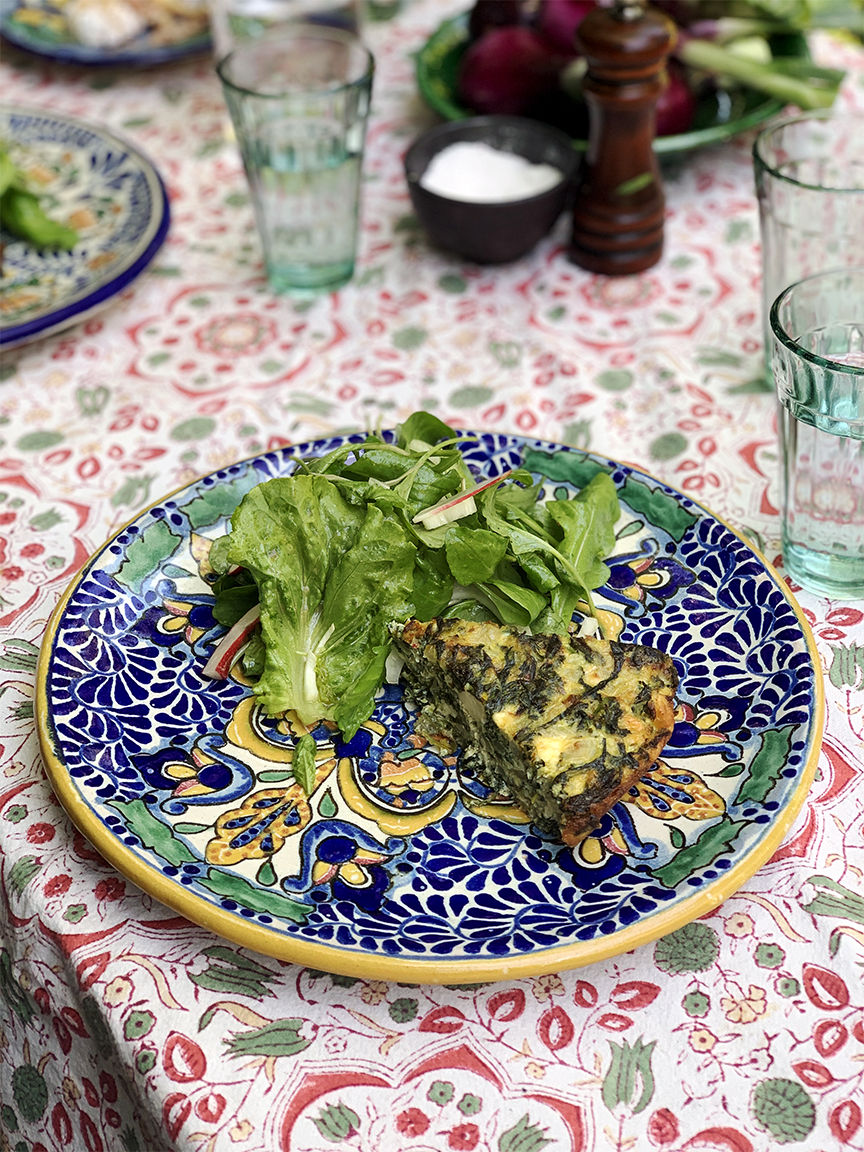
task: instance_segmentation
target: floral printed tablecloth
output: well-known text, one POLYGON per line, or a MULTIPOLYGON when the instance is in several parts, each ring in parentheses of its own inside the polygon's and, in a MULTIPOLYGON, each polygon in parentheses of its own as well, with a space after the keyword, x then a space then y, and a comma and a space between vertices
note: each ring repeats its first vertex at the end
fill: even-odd
MULTIPOLYGON (((417 0, 392 21, 368 28, 379 68, 366 158, 361 251, 355 280, 341 292, 302 307, 268 294, 244 179, 209 58, 125 74, 63 67, 5 52, 3 98, 103 123, 133 139, 155 161, 169 188, 174 222, 152 267, 100 313, 78 327, 4 355, 0 388, 0 891, 0 1149, 253 1152, 340 1148, 379 1152, 531 1152, 579 1149, 757 1152, 789 1144, 810 1152, 864 1148, 864 604, 831 601, 792 588, 814 630, 826 684, 827 722, 816 784, 788 837, 769 863, 717 910, 663 940, 580 970, 472 987, 406 986, 303 969, 233 946, 172 913, 115 872, 72 826, 47 784, 35 733, 32 688, 38 647, 57 598, 89 553, 141 508, 184 483, 263 449, 341 431, 395 423, 420 406, 462 427, 531 434, 632 461, 712 508, 779 562, 774 399, 761 381, 758 226, 750 157, 751 135, 693 154, 667 169, 667 251, 659 267, 636 278, 606 279, 582 272, 565 260, 566 220, 527 260, 501 269, 470 267, 428 248, 410 209, 400 162, 406 146, 432 119, 416 95, 411 54, 453 6, 417 0)), ((864 51, 821 35, 813 40, 817 57, 849 68, 840 103, 864 107, 864 51)))

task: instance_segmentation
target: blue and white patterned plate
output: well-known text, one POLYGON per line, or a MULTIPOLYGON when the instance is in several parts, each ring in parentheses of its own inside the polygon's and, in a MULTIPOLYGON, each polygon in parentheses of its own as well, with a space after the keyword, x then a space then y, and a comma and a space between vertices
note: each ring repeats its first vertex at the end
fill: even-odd
POLYGON ((206 680, 201 671, 222 629, 213 621, 209 548, 244 493, 263 480, 292 472, 300 456, 321 454, 346 442, 341 438, 281 449, 208 476, 143 512, 90 560, 57 608, 42 646, 37 697, 40 739, 54 789, 77 825, 118 869, 165 904, 234 941, 297 963, 350 975, 434 983, 479 981, 549 972, 597 961, 656 938, 713 909, 770 858, 794 819, 813 778, 821 737, 823 694, 812 638, 797 606, 763 559, 727 526, 691 500, 631 467, 564 447, 514 436, 485 434, 463 450, 472 470, 484 477, 524 463, 547 478, 547 494, 564 485, 563 460, 581 487, 599 468, 611 473, 623 505, 609 582, 596 598, 610 634, 659 647, 673 656, 680 678, 676 729, 657 764, 576 850, 540 834, 505 798, 491 796, 456 758, 441 758, 413 731, 414 709, 396 684, 386 685, 372 718, 347 745, 327 724, 315 728, 319 771, 310 797, 293 780, 290 753, 303 730, 291 713, 268 719, 243 679, 206 680))
POLYGON ((39 190, 45 210, 52 218, 75 227, 80 239, 71 252, 42 251, 2 231, 3 259, 0 277, 0 346, 9 347, 53 333, 82 320, 107 303, 134 280, 154 258, 166 236, 170 219, 166 190, 155 168, 136 148, 104 128, 47 111, 0 105, 0 140, 7 144, 13 161, 27 174, 31 187, 39 190))
POLYGON ((165 42, 164 33, 153 27, 146 29, 133 39, 113 48, 88 45, 76 39, 67 26, 63 11, 65 0, 30 0, 29 4, 21 0, 0 0, 0 32, 7 41, 17 47, 58 62, 91 66, 145 67, 168 63, 212 50, 210 31, 205 27, 175 40, 165 42))

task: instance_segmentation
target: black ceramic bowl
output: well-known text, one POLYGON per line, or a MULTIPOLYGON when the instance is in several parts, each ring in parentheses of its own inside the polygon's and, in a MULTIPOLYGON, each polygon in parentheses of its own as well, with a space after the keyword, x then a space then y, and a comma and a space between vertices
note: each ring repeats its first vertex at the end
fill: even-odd
POLYGON ((405 155, 405 172, 412 203, 431 243, 477 263, 492 264, 511 262, 528 253, 550 230, 569 202, 575 174, 580 158, 569 136, 554 128, 526 118, 502 115, 487 115, 442 124, 426 132, 415 141, 405 155), (461 201, 444 197, 420 186, 420 179, 434 156, 448 146, 461 141, 484 142, 498 150, 517 154, 534 163, 547 163, 561 170, 563 181, 547 191, 521 200, 489 203, 461 201))

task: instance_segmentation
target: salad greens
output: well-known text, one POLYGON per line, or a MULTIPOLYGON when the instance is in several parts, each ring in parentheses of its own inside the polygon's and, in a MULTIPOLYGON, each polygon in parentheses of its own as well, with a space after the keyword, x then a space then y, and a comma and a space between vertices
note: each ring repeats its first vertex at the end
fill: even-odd
POLYGON ((692 68, 722 77, 725 83, 741 83, 805 110, 832 106, 844 77, 842 70, 821 67, 811 62, 808 57, 773 55, 769 40, 795 38, 817 28, 844 30, 853 35, 864 38, 864 2, 859 0, 695 0, 657 0, 659 6, 675 20, 680 29, 673 55, 692 68))
POLYGON ((476 494, 473 512, 431 530, 414 521, 420 512, 474 487, 475 481, 458 446, 469 441, 428 413, 418 412, 399 428, 395 445, 374 434, 321 456, 300 461, 293 475, 271 479, 250 490, 233 514, 229 534, 213 543, 209 561, 220 575, 215 584, 215 618, 228 628, 259 602, 260 630, 243 653, 243 667, 268 714, 293 709, 307 726, 321 719, 333 720, 348 740, 371 714, 391 647, 389 626, 414 616, 426 620, 440 614, 519 625, 537 632, 566 632, 581 601, 593 612, 592 591, 606 582, 610 573, 603 559, 612 549, 619 508, 615 486, 606 472, 599 473, 572 499, 542 500, 542 486, 524 468, 511 472, 507 479, 476 494))
POLYGON ((4 145, 0 144, 0 224, 10 232, 38 248, 71 250, 78 241, 78 235, 75 230, 51 219, 40 205, 38 196, 27 188, 25 176, 10 158, 4 145))

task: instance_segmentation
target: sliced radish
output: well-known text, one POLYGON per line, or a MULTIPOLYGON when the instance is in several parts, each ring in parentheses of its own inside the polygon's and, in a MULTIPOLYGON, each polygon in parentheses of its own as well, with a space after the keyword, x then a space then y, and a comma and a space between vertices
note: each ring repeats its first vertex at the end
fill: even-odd
POLYGON ((467 494, 463 499, 445 508, 433 509, 428 510, 421 518, 423 527, 427 529, 434 529, 448 524, 470 515, 476 511, 476 503, 471 494, 467 494))
POLYGON ((216 647, 205 665, 202 673, 205 677, 216 680, 226 679, 241 649, 249 640, 260 618, 260 605, 255 605, 231 627, 216 647))
POLYGON ((476 511, 474 496, 499 483, 511 475, 513 471, 509 469, 497 477, 486 480, 463 492, 448 498, 437 505, 421 511, 413 519, 413 523, 422 522, 424 528, 429 529, 437 528, 465 517, 476 511))

